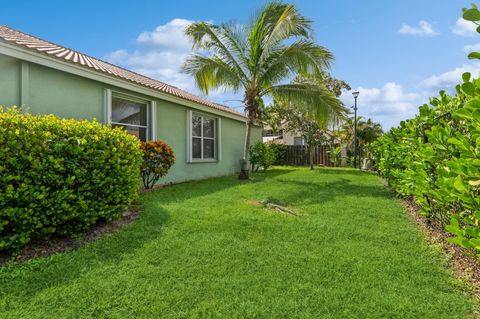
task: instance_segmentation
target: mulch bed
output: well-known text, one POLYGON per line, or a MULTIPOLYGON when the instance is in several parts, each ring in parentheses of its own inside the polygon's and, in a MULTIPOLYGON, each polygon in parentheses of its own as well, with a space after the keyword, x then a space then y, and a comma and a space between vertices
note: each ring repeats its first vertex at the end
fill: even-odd
POLYGON ((60 253, 77 249, 89 243, 99 239, 105 235, 113 232, 129 224, 139 217, 140 211, 139 206, 132 205, 129 209, 123 212, 120 218, 106 222, 104 221, 100 222, 93 226, 90 230, 76 238, 51 238, 47 240, 41 240, 32 242, 22 249, 18 254, 14 254, 7 252, 0 252, 0 267, 6 264, 10 261, 21 263, 37 257, 45 257, 56 253, 60 253))
POLYGON ((460 279, 468 285, 472 290, 472 292, 477 300, 480 300, 480 263, 474 251, 466 249, 448 242, 447 239, 452 237, 452 235, 445 231, 441 224, 435 221, 428 220, 427 218, 419 213, 420 208, 411 197, 407 199, 403 199, 402 202, 409 214, 412 218, 422 230, 431 244, 440 246, 447 256, 449 266, 453 271, 456 277, 460 279))

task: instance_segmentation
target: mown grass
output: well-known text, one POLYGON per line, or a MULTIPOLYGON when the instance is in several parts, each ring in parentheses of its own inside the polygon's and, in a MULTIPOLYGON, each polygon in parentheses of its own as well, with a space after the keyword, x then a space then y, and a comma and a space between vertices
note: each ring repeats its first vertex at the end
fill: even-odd
POLYGON ((474 305, 460 284, 454 280, 439 251, 429 247, 417 227, 407 217, 398 201, 383 187, 378 176, 345 169, 319 169, 313 172, 307 169, 277 168, 269 172, 256 174, 253 181, 241 182, 233 176, 175 185, 142 196, 144 211, 139 220, 126 228, 78 250, 0 269, 0 317, 7 318, 467 318, 472 313, 474 305), (284 203, 303 215, 298 217, 270 212, 250 203, 267 199, 284 203))

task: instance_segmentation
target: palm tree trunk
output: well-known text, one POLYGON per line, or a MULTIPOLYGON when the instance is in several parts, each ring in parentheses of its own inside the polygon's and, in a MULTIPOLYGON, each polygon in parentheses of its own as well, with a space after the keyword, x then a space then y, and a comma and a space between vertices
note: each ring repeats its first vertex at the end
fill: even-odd
MULTIPOLYGON (((245 144, 243 150, 243 156, 242 167, 240 173, 240 175, 238 175, 238 179, 248 179, 250 176, 250 172, 248 168, 248 151, 250 148, 250 138, 252 131, 252 123, 249 118, 246 124, 245 129, 245 144)), ((253 166, 252 169, 253 171, 253 166)))
POLYGON ((241 171, 239 175, 239 179, 244 180, 249 178, 249 163, 248 159, 250 144, 251 134, 251 130, 253 123, 253 121, 249 118, 246 123, 246 131, 245 138, 244 151, 242 164, 241 171))
POLYGON ((244 151, 242 164, 242 168, 238 179, 249 179, 249 150, 251 142, 251 129, 255 122, 258 117, 258 113, 259 105, 257 98, 257 91, 246 91, 244 100, 246 115, 247 115, 246 128, 244 151))

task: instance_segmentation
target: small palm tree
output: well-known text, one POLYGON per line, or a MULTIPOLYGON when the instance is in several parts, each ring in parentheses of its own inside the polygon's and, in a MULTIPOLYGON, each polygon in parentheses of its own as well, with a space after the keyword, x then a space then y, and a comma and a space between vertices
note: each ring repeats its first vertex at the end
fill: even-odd
POLYGON ((264 104, 262 99, 267 96, 309 109, 320 118, 341 106, 338 100, 324 85, 308 83, 288 83, 299 74, 309 74, 320 75, 329 68, 333 55, 325 48, 316 44, 312 36, 312 22, 299 13, 294 5, 274 1, 263 7, 247 26, 231 23, 216 25, 206 22, 197 22, 190 25, 185 32, 192 42, 194 50, 208 52, 205 54, 195 53, 188 57, 183 66, 183 71, 193 76, 199 89, 208 95, 210 89, 230 89, 236 92, 242 91, 244 107, 247 118, 244 151, 244 164, 239 178, 248 178, 248 154, 252 126, 259 121, 264 104))

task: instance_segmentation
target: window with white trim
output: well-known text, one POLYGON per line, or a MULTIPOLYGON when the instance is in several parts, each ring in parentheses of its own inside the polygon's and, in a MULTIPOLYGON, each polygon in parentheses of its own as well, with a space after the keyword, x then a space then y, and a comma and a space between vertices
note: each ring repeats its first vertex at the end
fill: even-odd
POLYGON ((126 98, 113 95, 111 99, 111 121, 112 127, 121 127, 131 134, 137 137, 142 141, 146 141, 148 138, 148 119, 149 103, 132 100, 126 98))
POLYGON ((191 118, 191 156, 193 160, 211 160, 216 159, 216 119, 205 116, 202 116, 197 114, 193 114, 191 118))

